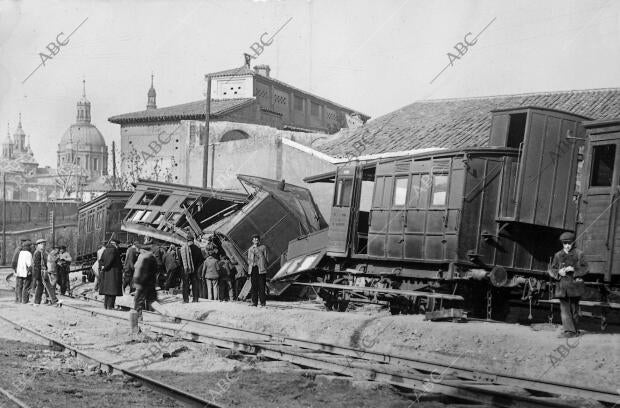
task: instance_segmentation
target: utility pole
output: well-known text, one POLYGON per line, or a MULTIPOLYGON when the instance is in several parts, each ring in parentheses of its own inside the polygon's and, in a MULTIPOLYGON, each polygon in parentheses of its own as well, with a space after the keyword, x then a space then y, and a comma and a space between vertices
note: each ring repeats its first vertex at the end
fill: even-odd
POLYGON ((115 141, 112 141, 112 162, 113 182, 113 190, 116 190, 116 164, 115 145, 115 141))
POLYGON ((3 185, 2 204, 2 262, 5 266, 7 264, 6 259, 6 172, 2 172, 3 185))
POLYGON ((209 161, 208 156, 209 134, 210 111, 211 91, 211 77, 206 75, 207 85, 206 93, 205 116, 205 132, 203 141, 203 160, 204 158, 203 167, 203 187, 207 189, 208 183, 208 163, 209 161))
POLYGON ((211 157, 211 182, 210 180, 211 187, 213 190, 214 172, 214 163, 215 155, 214 157, 215 151, 215 143, 214 143, 212 144, 211 145, 211 150, 212 154, 211 157))

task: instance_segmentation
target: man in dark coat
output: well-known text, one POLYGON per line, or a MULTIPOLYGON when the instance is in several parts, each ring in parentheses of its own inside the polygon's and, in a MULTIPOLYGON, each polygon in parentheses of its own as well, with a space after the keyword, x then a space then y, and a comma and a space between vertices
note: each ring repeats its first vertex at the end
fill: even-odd
POLYGON ((35 282, 35 293, 34 304, 38 306, 41 302, 42 295, 44 291, 46 292, 52 305, 56 305, 58 301, 56 297, 54 288, 52 287, 47 269, 47 254, 45 250, 46 246, 46 239, 40 239, 36 241, 37 248, 33 256, 32 266, 33 272, 33 282, 35 282))
POLYGON ((565 232, 560 235, 560 240, 564 248, 555 254, 553 260, 549 274, 558 281, 555 287, 555 297, 559 298, 563 328, 563 332, 560 337, 571 337, 578 336, 579 332, 577 327, 578 317, 579 301, 585 289, 583 280, 580 278, 588 273, 588 266, 582 251, 574 247, 575 235, 569 232, 565 232))
POLYGON ((118 247, 119 241, 115 239, 112 239, 101 255, 100 264, 99 289, 99 293, 104 296, 104 309, 114 309, 115 305, 116 296, 122 296, 122 265, 120 253, 118 247))
POLYGON ((124 290, 128 287, 130 287, 130 291, 134 290, 132 281, 135 269, 135 263, 139 255, 138 243, 137 241, 133 241, 131 246, 127 249, 125 261, 123 268, 123 284, 122 289, 124 290))
POLYGON ((189 290, 191 284, 193 298, 193 302, 198 302, 199 296, 199 286, 198 272, 204 260, 202 253, 199 247, 194 243, 194 239, 192 235, 188 235, 187 243, 181 247, 180 252, 183 265, 183 299, 184 303, 189 302, 189 290))
POLYGON ((163 289, 169 290, 171 287, 176 286, 181 277, 181 266, 178 257, 176 248, 174 244, 171 244, 169 248, 166 252, 163 259, 164 261, 164 266, 166 270, 167 278, 163 289))
POLYGON ((136 291, 134 301, 134 308, 139 314, 143 309, 152 310, 151 304, 157 300, 156 284, 157 274, 157 262, 156 258, 152 252, 150 244, 145 244, 141 246, 140 254, 135 264, 135 270, 133 280, 136 291))

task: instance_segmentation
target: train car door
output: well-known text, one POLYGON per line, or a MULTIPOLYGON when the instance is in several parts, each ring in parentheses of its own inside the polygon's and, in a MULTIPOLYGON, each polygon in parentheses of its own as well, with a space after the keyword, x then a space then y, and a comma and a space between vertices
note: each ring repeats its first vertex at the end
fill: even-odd
POLYGON ((328 235, 328 245, 327 250, 330 255, 341 256, 346 256, 350 247, 355 225, 357 221, 357 217, 359 206, 362 170, 362 166, 344 166, 337 169, 335 184, 334 197, 328 235))
POLYGON ((578 228, 577 227, 578 244, 584 252, 590 268, 590 273, 603 274, 607 282, 620 270, 620 128, 616 123, 615 132, 599 128, 589 130, 590 142, 587 153, 587 162, 584 174, 582 178, 583 190, 578 228))

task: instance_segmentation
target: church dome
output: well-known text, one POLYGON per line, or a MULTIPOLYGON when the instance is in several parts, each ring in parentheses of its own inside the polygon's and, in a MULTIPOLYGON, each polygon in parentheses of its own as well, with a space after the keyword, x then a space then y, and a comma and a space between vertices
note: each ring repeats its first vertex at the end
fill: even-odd
POLYGON ((97 151, 101 151, 102 148, 107 149, 105 141, 99 130, 93 125, 89 123, 74 123, 64 133, 59 143, 59 150, 71 149, 97 151))

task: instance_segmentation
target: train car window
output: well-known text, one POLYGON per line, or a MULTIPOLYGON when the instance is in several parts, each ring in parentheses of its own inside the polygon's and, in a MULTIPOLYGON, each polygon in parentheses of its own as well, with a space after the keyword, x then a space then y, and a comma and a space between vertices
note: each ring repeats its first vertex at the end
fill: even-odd
POLYGON ((433 175, 432 190, 432 206, 442 206, 446 205, 447 197, 447 193, 448 175, 439 175, 435 174, 437 175, 433 175))
POLYGON ((404 206, 406 202, 407 192, 407 184, 408 180, 407 177, 399 177, 395 179, 395 186, 393 198, 393 206, 404 206))
POLYGON ((421 175, 417 174, 413 174, 411 178, 410 188, 409 207, 414 208, 419 208, 420 190, 420 185, 421 175))
POLYGON ((156 206, 161 206, 166 202, 170 195, 158 194, 156 198, 151 202, 151 205, 156 206))
POLYGON ((334 206, 343 207, 349 207, 351 203, 353 184, 353 179, 349 178, 341 179, 337 181, 335 198, 334 206))
POLYGON ((141 222, 146 222, 148 218, 149 218, 152 213, 152 211, 148 210, 150 211, 145 211, 143 215, 140 219, 141 222))
POLYGON ((149 205, 153 201, 157 194, 149 192, 145 192, 138 202, 138 205, 149 205))
POLYGON ((131 219, 132 222, 137 222, 141 219, 145 212, 144 210, 137 210, 134 214, 132 218, 131 219))
POLYGON ((592 170, 590 184, 593 187, 607 187, 611 186, 612 182, 616 148, 616 144, 611 144, 607 145, 593 146, 592 170))
POLYGON ((164 217, 164 213, 159 213, 159 214, 155 220, 153 222, 154 224, 158 224, 159 225, 162 221, 164 217))
POLYGON ((527 116, 527 113, 519 113, 517 114, 511 114, 508 134, 507 141, 507 147, 519 148, 524 139, 527 116))
POLYGON ((373 202, 372 206, 376 208, 378 208, 382 206, 382 199, 384 191, 385 177, 377 177, 375 184, 375 190, 373 198, 373 202))

